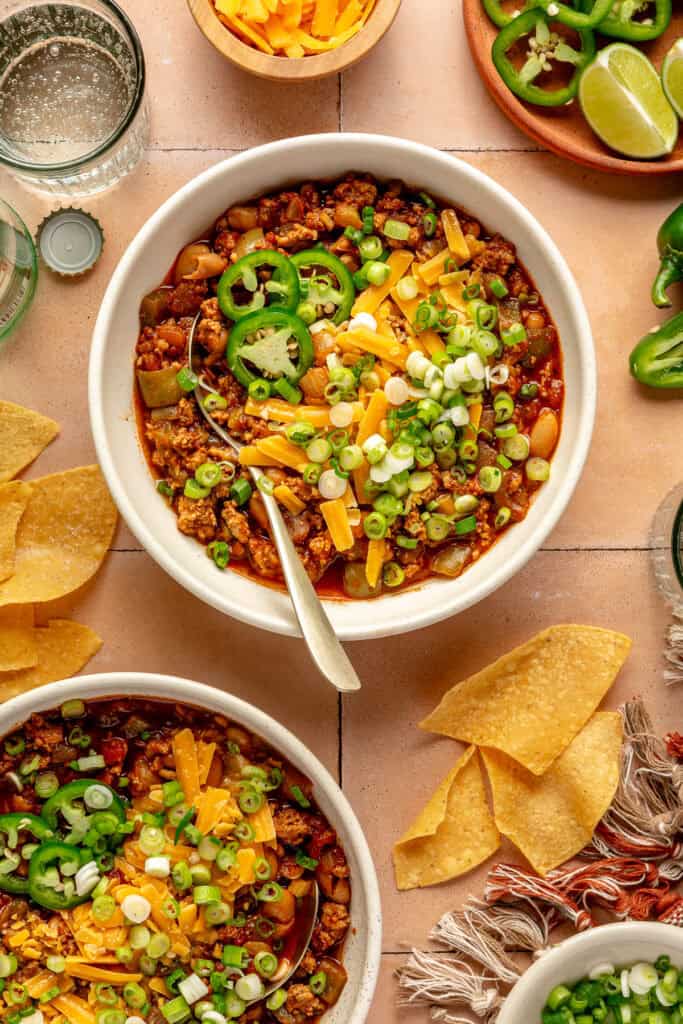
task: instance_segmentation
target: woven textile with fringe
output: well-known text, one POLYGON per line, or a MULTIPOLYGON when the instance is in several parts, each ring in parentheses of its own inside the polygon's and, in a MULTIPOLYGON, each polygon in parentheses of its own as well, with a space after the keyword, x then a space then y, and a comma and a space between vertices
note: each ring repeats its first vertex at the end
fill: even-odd
POLYGON ((398 973, 400 989, 399 1005, 429 1005, 432 1019, 447 1024, 469 1024, 473 1016, 488 1024, 495 1022, 506 995, 523 972, 509 954, 522 951, 539 957, 548 947, 552 930, 563 923, 579 931, 596 926, 595 911, 617 920, 657 920, 683 927, 683 897, 675 891, 674 884, 683 878, 683 737, 675 733, 661 741, 655 734, 642 701, 632 701, 622 708, 625 735, 620 783, 614 801, 598 827, 590 845, 582 853, 583 865, 555 869, 544 879, 516 865, 498 864, 489 872, 483 900, 470 898, 462 910, 444 914, 429 937, 452 952, 443 953, 414 950, 398 973))

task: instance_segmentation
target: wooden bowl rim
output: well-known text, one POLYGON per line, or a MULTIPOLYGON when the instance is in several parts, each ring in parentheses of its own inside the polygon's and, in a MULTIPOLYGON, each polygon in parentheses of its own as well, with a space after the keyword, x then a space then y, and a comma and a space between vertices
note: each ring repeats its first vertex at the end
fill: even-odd
POLYGON ((596 136, 594 147, 588 148, 581 142, 565 136, 562 142, 556 141, 555 133, 543 130, 541 116, 519 100, 502 81, 492 62, 489 47, 481 47, 477 33, 481 22, 488 19, 479 0, 462 0, 463 18, 470 51, 480 76, 489 93, 507 118, 533 140, 557 155, 591 169, 627 175, 646 176, 673 174, 683 170, 683 121, 680 126, 677 147, 669 157, 657 161, 635 160, 610 154, 596 136))
POLYGON ((220 21, 210 0, 187 0, 189 9, 196 23, 205 36, 219 52, 244 70, 273 81, 310 81, 341 72, 363 58, 382 38, 391 26, 399 10, 402 0, 378 0, 366 24, 353 38, 335 50, 302 58, 288 58, 264 54, 241 40, 220 21))

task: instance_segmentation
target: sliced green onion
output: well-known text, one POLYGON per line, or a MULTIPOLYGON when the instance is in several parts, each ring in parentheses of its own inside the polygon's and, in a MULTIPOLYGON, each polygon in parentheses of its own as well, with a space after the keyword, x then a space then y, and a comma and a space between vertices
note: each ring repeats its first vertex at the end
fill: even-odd
POLYGON ((153 856, 162 853, 166 846, 167 840, 165 834, 162 829, 152 826, 144 825, 140 832, 139 841, 140 850, 147 856, 153 856))
POLYGON ((276 881, 269 881, 260 889, 256 895, 259 900, 265 902, 277 902, 282 898, 283 890, 281 886, 276 881))
POLYGON ((427 238, 431 238, 436 232, 438 221, 436 215, 432 212, 428 212, 423 218, 423 225, 424 233, 427 238))
POLYGON ((225 570, 229 564, 231 556, 230 546, 224 541, 213 541, 207 546, 207 551, 217 568, 221 570, 225 570))
POLYGON ((539 393, 539 385, 535 382, 531 381, 523 384, 520 388, 518 394, 519 398, 524 401, 529 401, 535 399, 539 393))
POLYGON ((377 540, 381 539, 386 535, 387 529, 387 520, 381 513, 374 511, 364 518, 363 527, 365 534, 370 540, 377 540))
POLYGON ((230 843, 221 850, 220 850, 216 858, 216 865, 220 871, 228 871, 236 862, 236 855, 238 844, 234 843, 230 843))
POLYGON ((271 385, 265 378, 257 378, 250 382, 248 388, 249 397, 255 401, 260 402, 266 401, 271 396, 271 385))
POLYGON ((323 971, 318 971, 312 975, 309 981, 309 986, 311 990, 315 995, 319 996, 323 994, 327 987, 327 974, 323 971))
POLYGON ((504 440, 503 447, 504 455, 514 461, 523 461, 528 458, 530 449, 530 443, 529 438, 525 435, 517 432, 515 435, 504 440))
POLYGON ((9 738, 4 741, 4 748, 6 753, 12 757, 20 755, 24 752, 26 744, 23 736, 19 735, 18 736, 9 738))
POLYGON ((476 516, 471 515, 455 523, 454 527, 456 535, 464 535, 473 532, 477 527, 477 521, 476 516))
POLYGON ((147 996, 145 991, 138 983, 132 982, 128 982, 123 988, 122 992, 124 1000, 128 1006, 137 1009, 142 1009, 145 1005, 147 1001, 147 996))
MULTIPOLYGON (((168 1001, 161 1007, 161 1011, 168 1024, 183 1024, 192 1016, 190 1007, 182 996, 178 996, 168 1001)), ((124 1020, 121 1024, 126 1024, 124 1020)), ((109 1024, 109 1022, 104 1023, 109 1024)))
POLYGON ((240 478, 234 482, 230 489, 229 494, 230 498, 238 507, 242 507, 248 502, 252 495, 252 487, 246 479, 240 478))
POLYGON ((192 392, 197 386, 199 381, 197 375, 191 370, 189 366, 185 366, 180 369, 176 375, 176 380, 181 389, 185 392, 192 392))
POLYGON ((213 836, 208 835, 201 838, 197 848, 200 857, 204 860, 211 861, 215 861, 222 844, 218 838, 213 836))
POLYGON ((16 956, 13 954, 0 954, 0 979, 5 979, 16 973, 18 966, 18 962, 16 956))
POLYGON ((511 347, 519 344, 527 339, 527 333, 524 327, 521 323, 517 322, 512 324, 507 328, 501 328, 500 335, 504 345, 511 347))
POLYGON ((266 1008, 271 1011, 276 1012, 285 1004, 287 997, 286 990, 282 988, 278 988, 268 998, 266 1002, 266 1008))
POLYGON ((101 769, 105 767, 105 761, 103 756, 98 754, 88 756, 79 758, 76 763, 78 771, 84 772, 101 769))
POLYGON ((359 251, 361 256, 364 261, 371 261, 378 260, 381 255, 383 250, 383 246, 380 238, 374 235, 370 235, 359 242, 359 251))
POLYGON ((388 264, 378 261, 372 261, 367 264, 366 275, 368 282, 372 285, 380 287, 385 284, 391 274, 391 269, 388 264))
POLYGON ((152 935, 146 948, 147 955, 154 959, 158 959, 166 955, 171 947, 170 937, 162 932, 152 935))
POLYGON ((384 565, 382 572, 383 581, 386 586, 392 588, 400 586, 405 580, 405 572, 401 566, 395 561, 390 561, 384 565))
POLYGON ((254 788, 251 784, 241 783, 238 799, 239 806, 243 813, 248 814, 256 813, 264 805, 264 798, 263 794, 254 788))
POLYGON ((328 440, 321 438, 316 438, 306 447, 306 455, 310 462, 317 464, 323 464, 328 461, 333 452, 332 447, 328 440))
POLYGON ((288 403, 294 405, 300 404, 304 395, 301 390, 290 383, 285 377, 280 377, 273 385, 273 389, 288 403))
POLYGON ((192 884, 192 877, 189 865, 186 861, 180 861, 173 866, 171 874, 172 880, 176 888, 182 891, 190 888, 192 884))
POLYGON ((533 482, 544 482, 548 480, 550 475, 550 463, 545 459, 538 457, 528 458, 528 460, 525 465, 526 477, 533 482))
POLYGON ((58 955, 48 955, 45 962, 47 969, 56 974, 60 974, 64 972, 65 968, 65 957, 58 955))
POLYGON ((407 223, 389 217, 386 221, 382 230, 385 236, 394 240, 405 241, 409 238, 411 229, 407 223))
POLYGON ((310 808, 311 804, 310 802, 302 790, 297 784, 290 787, 292 795, 301 808, 306 809, 310 808))
POLYGON ((191 478, 186 481, 184 486, 183 493, 185 497, 191 500, 200 500, 209 496, 210 489, 206 487, 202 487, 195 479, 191 478))
POLYGON ((112 896, 106 895, 96 897, 93 901, 91 909, 91 913, 93 917, 99 924, 103 924, 111 919, 116 909, 116 903, 112 896))
POLYGON ((276 973, 278 966, 278 959, 273 953, 266 951, 259 951, 254 958, 254 968, 263 978, 270 978, 276 973))
POLYGON ((233 833, 240 842, 247 843, 253 841, 255 833, 252 825, 245 821, 238 821, 233 829, 233 833))
POLYGON ((206 462, 198 466, 195 472, 195 478, 200 486, 211 489, 221 482, 222 478, 222 471, 220 466, 212 462, 206 462))
POLYGON ((511 509, 508 507, 501 507, 498 511, 494 523, 495 529, 501 529, 510 522, 511 514, 511 509))
POLYGON ((502 279, 495 277, 489 283, 489 289, 496 298, 505 298, 508 294, 508 289, 502 279))
POLYGON ((286 437, 292 443, 298 446, 303 447, 307 446, 313 439, 316 433, 316 428, 310 423, 306 421, 297 421, 286 426, 285 433, 286 437))
POLYGON ((230 911, 230 907, 226 904, 220 901, 207 904, 204 911, 207 924, 213 926, 217 926, 225 924, 231 916, 230 911))
POLYGON ((478 477, 479 482, 483 490, 487 493, 496 493, 499 489, 502 483, 502 471, 496 466, 484 466, 479 470, 478 477))
POLYGON ((59 781, 57 775, 53 772, 45 772, 39 774, 36 778, 34 789, 37 796, 41 799, 47 799, 56 793, 59 787, 59 781))
POLYGON ((417 282, 413 276, 405 276, 399 280, 396 286, 396 293, 401 300, 407 302, 411 301, 417 297, 419 289, 417 282))
POLYGON ((129 929, 128 939, 130 947, 134 950, 146 949, 151 937, 151 931, 144 925, 135 925, 129 929))

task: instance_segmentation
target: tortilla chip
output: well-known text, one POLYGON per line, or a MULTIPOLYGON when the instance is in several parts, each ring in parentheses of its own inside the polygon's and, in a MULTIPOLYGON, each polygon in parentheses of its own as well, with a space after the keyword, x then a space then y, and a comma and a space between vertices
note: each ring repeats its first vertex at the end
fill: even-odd
POLYGON ((622 739, 622 716, 616 712, 602 712, 594 715, 545 775, 538 777, 499 751, 488 749, 482 751, 492 790, 496 825, 520 850, 538 873, 544 875, 580 852, 591 840, 595 828, 611 804, 619 782, 622 739))
POLYGON ((32 494, 17 532, 15 575, 0 586, 0 605, 50 601, 68 594, 82 586, 98 570, 111 542, 116 524, 117 513, 98 465, 69 470, 31 481, 32 494))
POLYGON ((630 650, 631 640, 622 634, 596 627, 560 624, 547 629, 448 691, 437 708, 420 724, 421 728, 474 744, 501 750, 537 775, 542 775, 567 747, 589 719, 614 681, 630 650))
POLYGON ((34 625, 34 614, 32 605, 22 605, 0 609, 0 673, 25 669, 38 665, 38 656, 34 625))
POLYGON ((67 620, 54 620, 49 623, 47 628, 35 628, 34 635, 37 646, 38 662, 35 667, 19 671, 0 674, 0 701, 6 700, 33 688, 52 682, 67 678, 79 672, 102 645, 102 640, 86 626, 67 620))
POLYGON ((31 486, 18 480, 0 484, 0 584, 14 574, 16 533, 19 523, 27 505, 31 492, 31 486))
POLYGON ((0 399, 0 483, 11 479, 34 460, 59 433, 59 426, 55 421, 29 409, 0 399))
POLYGON ((497 850, 500 844, 500 837, 489 809, 480 763, 475 747, 470 747, 443 781, 417 819, 395 846, 393 854, 397 888, 402 891, 446 881, 469 871, 485 860, 497 850))

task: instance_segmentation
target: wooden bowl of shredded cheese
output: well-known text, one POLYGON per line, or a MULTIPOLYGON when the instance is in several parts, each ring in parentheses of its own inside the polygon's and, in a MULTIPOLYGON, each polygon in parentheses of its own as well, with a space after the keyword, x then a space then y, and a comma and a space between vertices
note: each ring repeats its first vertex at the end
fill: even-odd
POLYGON ((201 31, 221 54, 243 69, 264 78, 280 81, 307 81, 339 73, 364 57, 379 41, 390 27, 399 9, 401 0, 188 0, 189 9, 201 31))

